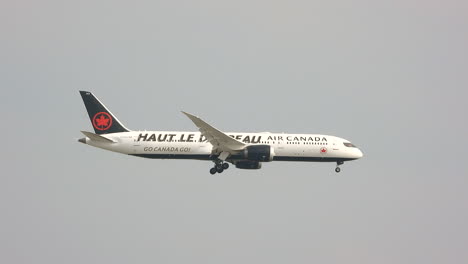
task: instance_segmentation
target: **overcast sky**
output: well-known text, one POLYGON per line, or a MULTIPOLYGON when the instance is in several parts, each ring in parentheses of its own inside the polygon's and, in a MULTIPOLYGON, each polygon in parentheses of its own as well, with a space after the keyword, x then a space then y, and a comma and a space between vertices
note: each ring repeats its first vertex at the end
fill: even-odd
POLYGON ((445 0, 343 1, 222 1, 218 0, 180 1, 14 1, 0 2, 0 112, 3 141, 0 153, 0 263, 204 263, 390 263, 468 263, 468 172, 467 168, 468 6, 466 1, 445 0), (362 148, 364 159, 343 164, 341 174, 334 173, 335 164, 274 162, 257 171, 231 169, 220 175, 209 175, 210 162, 194 161, 149 160, 108 152, 78 143, 82 131, 92 129, 78 90, 92 90, 129 129, 196 131, 195 126, 179 111, 183 110, 199 115, 223 131, 258 132, 322 133, 345 138, 362 148))

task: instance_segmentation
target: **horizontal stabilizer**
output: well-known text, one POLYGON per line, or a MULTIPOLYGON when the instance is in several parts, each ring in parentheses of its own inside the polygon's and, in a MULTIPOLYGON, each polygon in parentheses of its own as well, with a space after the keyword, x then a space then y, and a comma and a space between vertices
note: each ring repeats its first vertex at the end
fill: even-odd
POLYGON ((84 135, 90 139, 90 140, 95 141, 110 143, 114 143, 116 142, 112 140, 100 135, 85 131, 81 131, 84 135))

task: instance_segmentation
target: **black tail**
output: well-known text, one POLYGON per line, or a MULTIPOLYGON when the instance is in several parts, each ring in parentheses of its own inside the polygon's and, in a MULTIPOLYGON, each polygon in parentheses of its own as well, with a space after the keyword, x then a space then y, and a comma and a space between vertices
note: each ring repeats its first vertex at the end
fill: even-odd
POLYGON ((80 91, 83 100, 86 108, 93 127, 96 134, 102 134, 122 132, 128 132, 129 130, 123 126, 120 122, 91 92, 84 91, 80 91))

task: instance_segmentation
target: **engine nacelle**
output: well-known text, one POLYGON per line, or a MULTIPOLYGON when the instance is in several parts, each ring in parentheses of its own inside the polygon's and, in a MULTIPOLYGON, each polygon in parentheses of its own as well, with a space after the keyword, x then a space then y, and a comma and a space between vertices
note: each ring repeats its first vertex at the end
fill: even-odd
POLYGON ((237 169, 259 169, 263 166, 262 165, 260 162, 256 161, 239 161, 235 164, 237 169))
POLYGON ((273 147, 269 145, 253 145, 246 147, 243 151, 243 158, 244 158, 250 161, 254 161, 267 162, 272 161, 275 155, 273 147))

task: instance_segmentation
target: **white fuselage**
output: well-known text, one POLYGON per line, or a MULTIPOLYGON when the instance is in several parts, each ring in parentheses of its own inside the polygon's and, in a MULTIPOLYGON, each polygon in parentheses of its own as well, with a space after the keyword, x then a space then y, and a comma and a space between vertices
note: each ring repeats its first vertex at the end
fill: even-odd
MULTIPOLYGON (((108 150, 125 154, 149 158, 172 159, 187 159, 210 160, 216 159, 218 155, 213 155, 213 146, 198 132, 145 131, 133 131, 107 134, 101 136, 111 139, 114 143, 92 140, 86 137, 86 144, 108 150)), ((349 147, 344 144, 350 141, 338 137, 318 134, 294 134, 272 133, 225 133, 236 139, 249 145, 268 145, 272 147, 274 151, 274 155, 273 160, 284 161, 304 161, 337 162, 358 159, 363 156, 362 152, 355 146, 349 147)), ((227 160, 236 160, 236 156, 234 155, 227 160)))

